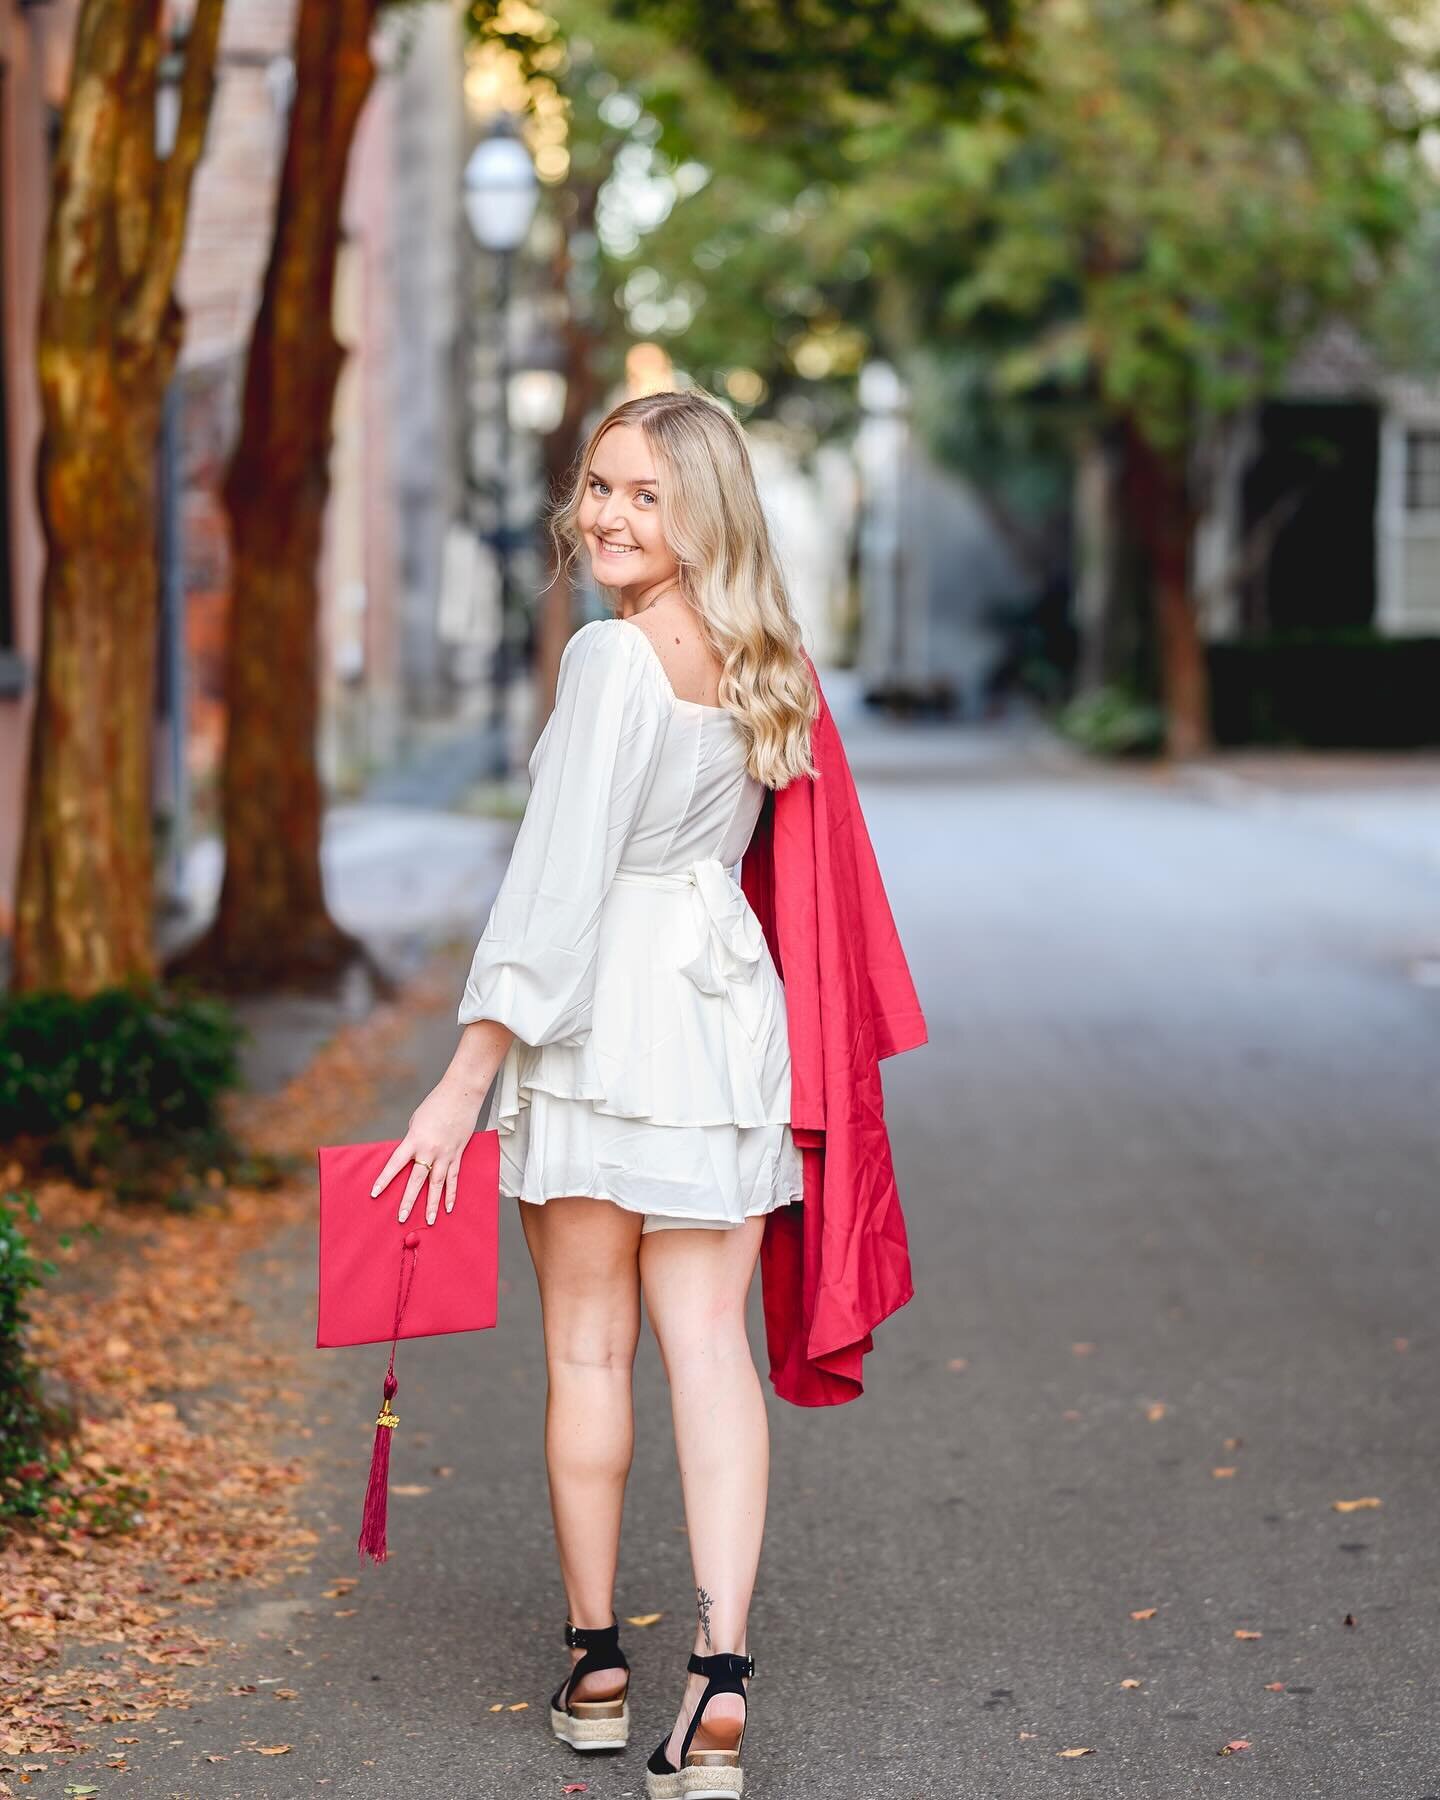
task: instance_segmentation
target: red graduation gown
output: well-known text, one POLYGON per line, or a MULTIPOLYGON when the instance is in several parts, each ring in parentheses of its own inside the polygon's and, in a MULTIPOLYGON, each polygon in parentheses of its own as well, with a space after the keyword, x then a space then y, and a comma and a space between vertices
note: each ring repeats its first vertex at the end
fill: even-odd
POLYGON ((842 743, 816 678, 821 710, 811 733, 816 777, 798 777, 768 796, 741 866, 741 885, 761 924, 785 989, 792 1068, 792 1132, 802 1157, 805 1203, 769 1214, 761 1254, 763 1298, 772 1385, 782 1398, 806 1406, 838 1404, 860 1396, 863 1356, 873 1348, 872 1328, 913 1297, 907 1241, 884 1116, 879 1060, 927 1042, 926 1025, 893 920, 842 743))

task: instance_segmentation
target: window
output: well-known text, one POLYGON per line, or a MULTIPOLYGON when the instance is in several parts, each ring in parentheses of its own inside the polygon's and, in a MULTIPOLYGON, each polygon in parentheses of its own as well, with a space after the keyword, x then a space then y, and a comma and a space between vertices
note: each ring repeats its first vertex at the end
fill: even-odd
POLYGON ((1405 509, 1407 513, 1440 513, 1440 429, 1410 429, 1406 435, 1405 474, 1405 509))

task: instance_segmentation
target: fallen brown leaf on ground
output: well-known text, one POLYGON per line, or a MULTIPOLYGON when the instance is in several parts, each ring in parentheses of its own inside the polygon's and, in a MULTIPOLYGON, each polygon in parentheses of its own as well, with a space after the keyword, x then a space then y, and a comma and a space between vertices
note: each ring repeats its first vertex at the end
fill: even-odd
POLYGON ((1154 1618, 1159 1610, 1155 1606, 1144 1609, 1132 1610, 1130 1614, 1131 1620, 1144 1621, 1154 1618))
POLYGON ((1074 1758, 1097 1753, 1092 1747, 1074 1747, 1060 1750, 1057 1755, 1064 1758, 1074 1758))
POLYGON ((1258 1640, 1263 1636, 1262 1632, 1257 1630, 1235 1629, 1233 1636, 1239 1640, 1258 1640))
POLYGON ((449 982, 435 973, 415 982, 399 1000, 340 1030, 302 1074, 277 1096, 246 1096, 227 1109, 232 1131, 257 1152, 300 1157, 304 1175, 266 1191, 214 1188, 201 1209, 182 1214, 47 1180, 31 1185, 41 1215, 32 1235, 36 1254, 56 1262, 57 1272, 29 1301, 28 1351, 78 1418, 64 1481, 87 1523, 68 1531, 54 1518, 22 1525, 0 1547, 0 1755, 73 1755, 92 1748, 106 1726, 139 1724, 193 1698, 170 1672, 201 1666, 222 1642, 174 1622, 179 1606, 213 1605, 216 1592, 270 1587, 307 1567, 318 1539, 293 1516, 293 1494, 307 1472, 298 1460, 276 1455, 276 1431, 303 1428, 294 1360, 266 1341, 234 1287, 241 1261, 282 1229, 314 1219, 314 1144, 337 1141, 365 1113, 418 1015, 450 1004, 449 982), (96 1648, 90 1667, 76 1651, 96 1648))
POLYGON ((1336 1500, 1331 1503, 1334 1510, 1343 1513, 1348 1513, 1364 1509, 1373 1509, 1382 1507, 1382 1502, 1380 1498, 1370 1496, 1351 1500, 1336 1500))
POLYGON ((1220 1755, 1229 1755, 1249 1750, 1251 1745, 1249 1740, 1237 1739, 1228 1742, 1216 1753, 1220 1755))

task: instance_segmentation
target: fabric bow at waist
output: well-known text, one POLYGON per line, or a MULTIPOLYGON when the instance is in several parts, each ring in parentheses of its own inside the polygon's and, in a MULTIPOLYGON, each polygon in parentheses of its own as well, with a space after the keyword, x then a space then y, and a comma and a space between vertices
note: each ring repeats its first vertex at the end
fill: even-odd
POLYGON ((731 879, 724 864, 714 857, 698 858, 681 870, 663 872, 618 869, 614 876, 615 882, 690 892, 698 929, 698 948, 678 969, 703 992, 726 997, 748 1036, 756 1039, 764 1022, 764 996, 755 980, 765 945, 761 926, 740 885, 731 879))

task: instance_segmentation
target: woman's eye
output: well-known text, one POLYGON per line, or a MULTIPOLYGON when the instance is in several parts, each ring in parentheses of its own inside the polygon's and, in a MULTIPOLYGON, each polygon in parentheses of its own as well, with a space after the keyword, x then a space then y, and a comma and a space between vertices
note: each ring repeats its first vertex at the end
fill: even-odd
POLYGON ((599 478, 591 477, 589 485, 593 491, 608 490, 603 482, 599 478))
POLYGON ((654 503, 656 498, 654 495, 644 491, 639 491, 636 496, 637 500, 643 500, 654 503))

